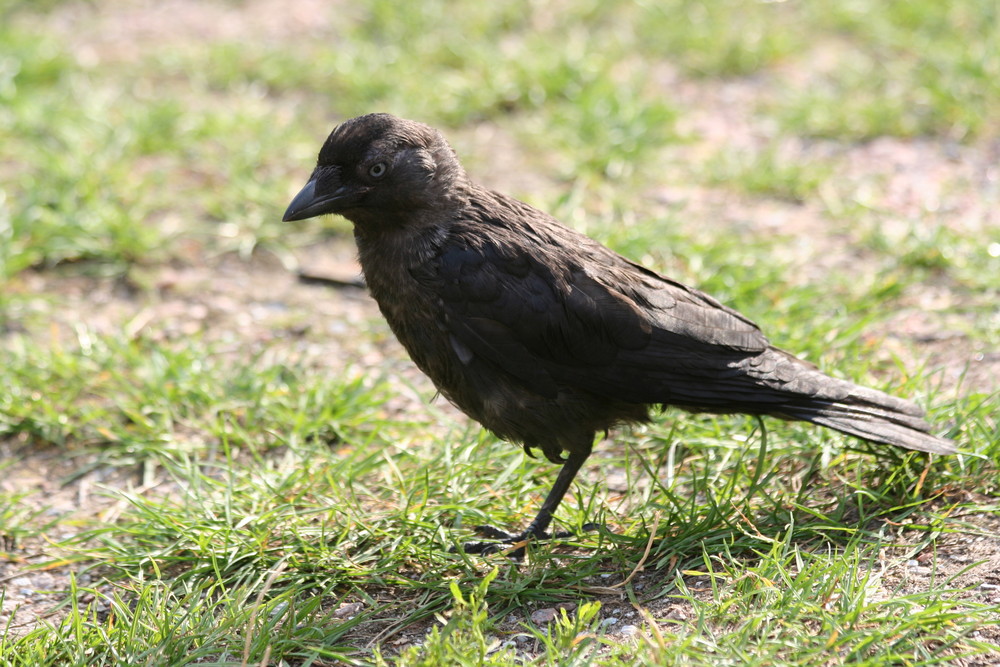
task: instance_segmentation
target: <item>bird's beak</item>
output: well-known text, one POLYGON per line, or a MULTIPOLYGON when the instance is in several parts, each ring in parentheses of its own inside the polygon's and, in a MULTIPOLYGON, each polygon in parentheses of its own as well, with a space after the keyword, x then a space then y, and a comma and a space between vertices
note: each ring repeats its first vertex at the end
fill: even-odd
POLYGON ((356 202, 358 195, 355 189, 348 186, 342 185, 325 194, 316 194, 317 174, 314 173, 310 180, 293 199, 284 213, 282 220, 286 222, 301 220, 329 213, 336 213, 349 207, 356 202))

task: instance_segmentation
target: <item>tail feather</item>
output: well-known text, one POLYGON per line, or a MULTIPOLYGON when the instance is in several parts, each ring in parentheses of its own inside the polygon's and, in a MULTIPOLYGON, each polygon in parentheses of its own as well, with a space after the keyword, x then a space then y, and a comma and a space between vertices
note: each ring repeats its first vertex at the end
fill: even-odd
POLYGON ((826 410, 812 414, 802 412, 792 417, 828 427, 870 441, 898 446, 914 450, 940 454, 952 454, 958 452, 955 443, 948 439, 936 436, 925 431, 914 428, 910 425, 877 418, 867 415, 853 414, 849 411, 826 410))
POLYGON ((879 391, 827 376, 786 353, 772 349, 777 355, 775 368, 788 379, 780 385, 788 401, 771 414, 816 423, 867 440, 931 453, 950 454, 957 452, 956 444, 951 440, 930 434, 931 425, 923 419, 924 411, 914 403, 879 391))
POLYGON ((870 441, 898 446, 914 450, 942 454, 954 454, 957 450, 954 441, 930 434, 931 425, 921 418, 922 412, 916 405, 872 390, 866 390, 864 400, 854 395, 841 402, 817 402, 786 409, 785 413, 789 418, 816 423, 870 441), (880 394, 891 401, 876 404, 872 398, 880 398, 880 394), (905 403, 905 412, 898 409, 900 402, 905 403))

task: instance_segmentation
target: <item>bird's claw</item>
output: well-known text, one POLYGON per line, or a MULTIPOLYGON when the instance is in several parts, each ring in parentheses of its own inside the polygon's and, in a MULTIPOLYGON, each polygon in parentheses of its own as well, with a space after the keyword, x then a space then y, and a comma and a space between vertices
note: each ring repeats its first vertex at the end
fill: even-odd
MULTIPOLYGON (((537 532, 528 530, 515 534, 491 525, 479 525, 474 528, 477 534, 492 541, 481 541, 465 543, 461 548, 464 553, 487 555, 502 552, 513 560, 522 560, 525 554, 527 545, 532 541, 573 538, 577 535, 571 531, 560 531, 553 534, 546 531, 537 532)), ((590 532, 601 528, 601 524, 589 523, 581 527, 584 532, 590 532)))

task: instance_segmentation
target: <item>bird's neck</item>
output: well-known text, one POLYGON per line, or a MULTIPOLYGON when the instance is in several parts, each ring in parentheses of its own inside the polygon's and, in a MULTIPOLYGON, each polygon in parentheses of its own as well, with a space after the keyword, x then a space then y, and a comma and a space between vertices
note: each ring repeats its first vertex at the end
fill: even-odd
POLYGON ((392 285, 409 278, 409 272, 429 261, 435 256, 448 235, 451 226, 442 220, 437 220, 435 224, 409 224, 401 226, 387 224, 365 225, 354 223, 354 234, 358 249, 358 257, 368 284, 377 299, 380 288, 392 289, 392 285))

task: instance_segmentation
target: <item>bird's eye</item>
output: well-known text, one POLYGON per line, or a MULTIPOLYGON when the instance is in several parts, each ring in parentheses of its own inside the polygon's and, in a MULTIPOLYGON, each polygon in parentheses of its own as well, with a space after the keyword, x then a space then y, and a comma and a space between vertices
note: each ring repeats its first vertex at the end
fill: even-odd
POLYGON ((369 175, 374 178, 380 178, 386 174, 387 168, 387 164, 383 162, 379 162, 372 165, 369 169, 369 175))

